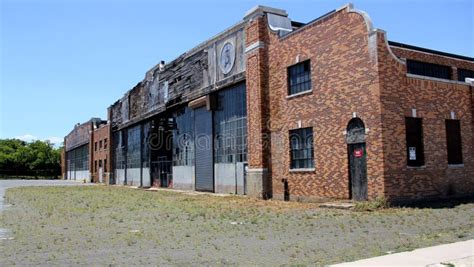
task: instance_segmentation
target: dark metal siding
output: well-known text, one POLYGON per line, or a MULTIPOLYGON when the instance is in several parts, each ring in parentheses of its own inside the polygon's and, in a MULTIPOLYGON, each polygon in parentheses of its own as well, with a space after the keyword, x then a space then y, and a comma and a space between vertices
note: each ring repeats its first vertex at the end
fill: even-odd
POLYGON ((196 190, 201 191, 214 191, 213 145, 212 124, 212 111, 207 111, 205 107, 195 109, 195 172, 196 177, 195 184, 196 190))

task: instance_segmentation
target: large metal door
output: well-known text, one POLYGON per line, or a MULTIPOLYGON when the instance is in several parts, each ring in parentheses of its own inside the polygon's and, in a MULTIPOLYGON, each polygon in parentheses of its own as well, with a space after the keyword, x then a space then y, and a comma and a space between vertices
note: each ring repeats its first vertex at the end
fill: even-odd
POLYGON ((207 191, 214 192, 214 177, 213 154, 213 146, 212 123, 212 112, 207 110, 205 106, 194 110, 195 126, 195 189, 198 191, 207 191))

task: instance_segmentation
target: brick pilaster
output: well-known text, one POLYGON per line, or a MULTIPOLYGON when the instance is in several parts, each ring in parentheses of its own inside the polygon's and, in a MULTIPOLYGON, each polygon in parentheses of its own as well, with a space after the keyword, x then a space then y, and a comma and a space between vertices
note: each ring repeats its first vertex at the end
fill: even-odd
POLYGON ((262 198, 266 198, 271 197, 271 179, 269 173, 269 165, 271 154, 270 137, 268 123, 269 123, 268 78, 268 28, 266 18, 265 8, 258 7, 245 17, 248 22, 246 29, 246 77, 248 121, 248 158, 249 168, 247 178, 247 191, 250 196, 262 198))

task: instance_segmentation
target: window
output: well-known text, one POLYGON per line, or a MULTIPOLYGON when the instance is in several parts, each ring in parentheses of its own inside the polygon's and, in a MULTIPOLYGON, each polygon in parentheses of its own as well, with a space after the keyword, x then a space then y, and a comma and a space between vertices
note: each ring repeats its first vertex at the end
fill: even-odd
POLYGON ((247 162, 247 120, 246 97, 246 92, 245 85, 242 84, 235 87, 219 91, 217 94, 217 107, 214 112, 214 127, 215 135, 214 146, 215 144, 214 157, 216 163, 226 163, 247 162))
POLYGON ((306 91, 311 90, 311 73, 310 60, 305 61, 292 66, 288 67, 287 73, 288 77, 288 95, 291 95, 306 91))
POLYGON ((140 125, 138 125, 131 128, 128 128, 127 133, 127 145, 126 154, 127 156, 126 161, 126 165, 127 169, 140 168, 141 164, 141 160, 140 162, 141 156, 141 150, 140 125))
POLYGON ((94 163, 94 172, 97 172, 98 168, 97 167, 97 160, 95 160, 94 163))
POLYGON ((425 162, 424 161, 424 152, 423 137, 422 118, 414 118, 408 117, 405 118, 406 128, 406 141, 407 149, 406 147, 407 155, 407 165, 415 167, 423 166, 425 162))
POLYGON ((89 146, 87 145, 83 145, 83 146, 76 148, 73 150, 67 152, 66 155, 68 159, 68 171, 75 172, 73 171, 89 170, 89 146))
POLYGON ((107 138, 105 138, 104 141, 104 149, 107 149, 107 138))
POLYGON ((102 140, 100 140, 99 143, 99 148, 101 151, 102 147, 102 140))
MULTIPOLYGON (((150 152, 150 144, 148 143, 150 138, 151 131, 151 122, 147 122, 143 124, 142 125, 143 134, 142 137, 142 157, 141 155, 142 163, 142 168, 149 168, 150 152)), ((105 139, 104 142, 104 147, 105 149, 105 144, 107 139, 105 139)))
POLYGON ((461 133, 460 120, 446 120, 446 132, 447 146, 448 164, 454 165, 463 163, 462 152, 462 146, 461 133))
POLYGON ((407 59, 407 72, 411 74, 413 74, 432 77, 444 79, 451 79, 451 67, 447 66, 429 63, 412 60, 407 59))
POLYGON ((107 172, 107 159, 104 159, 104 173, 107 172))
POLYGON ((113 155, 114 156, 113 160, 115 161, 115 169, 125 169, 126 161, 125 163, 126 153, 126 130, 120 130, 122 131, 115 132, 114 135, 113 140, 114 144, 113 147, 115 151, 113 155))
POLYGON ((291 164, 290 168, 293 169, 314 168, 314 162, 313 139, 313 128, 304 128, 300 129, 290 130, 290 150, 291 164))
POLYGON ((460 81, 465 82, 465 78, 474 78, 474 70, 460 69, 457 70, 458 76, 458 81, 460 81))
POLYGON ((175 129, 173 129, 173 166, 190 166, 194 165, 194 118, 192 109, 188 107, 185 107, 174 114, 176 125, 175 129))
POLYGON ((94 151, 97 151, 97 142, 95 142, 94 145, 94 151))

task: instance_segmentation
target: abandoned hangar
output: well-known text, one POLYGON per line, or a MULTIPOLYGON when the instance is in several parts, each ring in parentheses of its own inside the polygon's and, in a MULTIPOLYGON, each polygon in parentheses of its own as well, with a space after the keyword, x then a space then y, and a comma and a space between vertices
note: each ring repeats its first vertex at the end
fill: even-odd
POLYGON ((80 177, 102 182, 143 187, 154 186, 190 190, 249 195, 253 197, 298 200, 315 200, 329 198, 364 200, 381 196, 395 200, 406 200, 474 194, 474 58, 466 57, 389 41, 384 31, 374 28, 368 15, 348 4, 305 24, 290 20, 286 11, 260 5, 250 10, 240 22, 169 62, 161 62, 147 72, 144 79, 108 108, 108 123, 93 119, 84 126, 77 125, 65 139, 63 174, 65 179, 77 179, 77 155, 89 158, 82 166, 80 177), (97 134, 110 145, 97 150, 97 134), (97 160, 99 150, 104 154, 97 160))

